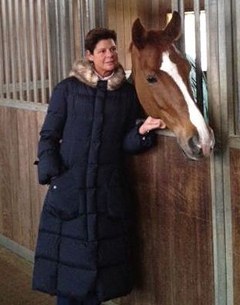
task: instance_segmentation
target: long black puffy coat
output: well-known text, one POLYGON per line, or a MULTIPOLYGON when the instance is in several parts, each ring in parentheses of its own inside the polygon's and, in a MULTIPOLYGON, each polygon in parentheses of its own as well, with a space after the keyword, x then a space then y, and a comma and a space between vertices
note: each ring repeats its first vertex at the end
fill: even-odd
POLYGON ((152 138, 151 133, 145 137, 138 134, 138 127, 135 122, 138 114, 138 103, 133 86, 126 81, 121 65, 109 81, 98 81, 89 64, 83 62, 78 64, 70 77, 58 84, 53 93, 46 118, 40 133, 39 149, 38 154, 39 159, 38 170, 40 184, 50 184, 45 200, 41 216, 35 259, 33 278, 33 288, 54 295, 72 296, 83 300, 88 294, 96 294, 98 299, 102 301, 125 295, 132 289, 131 264, 129 260, 129 245, 128 232, 130 200, 128 195, 126 181, 123 170, 123 159, 124 151, 135 153, 144 150, 152 145, 152 138))

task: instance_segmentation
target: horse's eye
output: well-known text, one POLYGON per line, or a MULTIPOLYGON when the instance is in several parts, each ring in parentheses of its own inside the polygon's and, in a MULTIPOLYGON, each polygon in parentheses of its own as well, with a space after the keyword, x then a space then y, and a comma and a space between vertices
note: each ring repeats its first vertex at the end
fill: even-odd
POLYGON ((147 75, 147 80, 149 83, 153 83, 157 82, 157 77, 153 75, 149 75, 148 77, 147 75))

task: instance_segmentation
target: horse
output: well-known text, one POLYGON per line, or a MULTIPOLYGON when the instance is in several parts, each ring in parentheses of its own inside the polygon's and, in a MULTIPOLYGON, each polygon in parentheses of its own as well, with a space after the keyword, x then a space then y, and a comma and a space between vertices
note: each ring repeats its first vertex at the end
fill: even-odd
POLYGON ((146 114, 156 118, 161 118, 164 122, 167 128, 176 135, 177 141, 185 154, 189 159, 198 160, 204 157, 209 157, 213 149, 215 142, 213 131, 206 122, 194 99, 189 77, 190 69, 190 64, 186 58, 176 47, 175 42, 179 39, 181 32, 181 18, 178 12, 174 11, 171 19, 164 29, 158 30, 152 29, 146 30, 138 17, 132 25, 132 40, 130 46, 130 50, 132 62, 132 80, 135 87, 140 102, 146 114))

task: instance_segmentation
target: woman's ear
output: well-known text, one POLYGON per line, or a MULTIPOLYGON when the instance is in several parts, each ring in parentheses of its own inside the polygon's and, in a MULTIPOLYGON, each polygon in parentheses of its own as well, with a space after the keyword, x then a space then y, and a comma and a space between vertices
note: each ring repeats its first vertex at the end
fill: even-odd
POLYGON ((92 53, 88 50, 86 50, 85 55, 86 59, 89 61, 93 61, 93 54, 90 54, 92 53))

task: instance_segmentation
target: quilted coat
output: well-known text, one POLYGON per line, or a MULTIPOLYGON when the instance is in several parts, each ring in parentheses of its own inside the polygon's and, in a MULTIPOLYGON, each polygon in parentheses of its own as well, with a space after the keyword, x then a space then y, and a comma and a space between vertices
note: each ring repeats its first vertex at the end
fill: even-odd
POLYGON ((128 228, 131 221, 130 214, 131 206, 126 175, 123 168, 124 153, 140 153, 153 145, 154 134, 150 132, 147 136, 141 136, 138 132, 139 126, 135 124, 139 113, 139 106, 134 87, 126 81, 124 72, 120 64, 109 80, 99 80, 88 62, 81 61, 77 63, 69 77, 59 83, 54 89, 45 120, 41 130, 38 151, 38 166, 39 184, 49 184, 41 215, 35 258, 33 277, 33 289, 42 291, 54 295, 68 296, 83 299, 89 294, 96 294, 99 300, 103 301, 125 295, 131 291, 133 283, 132 279, 128 228))

